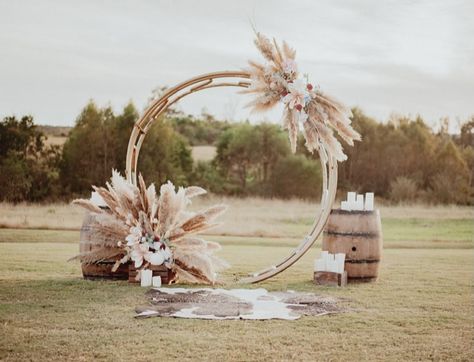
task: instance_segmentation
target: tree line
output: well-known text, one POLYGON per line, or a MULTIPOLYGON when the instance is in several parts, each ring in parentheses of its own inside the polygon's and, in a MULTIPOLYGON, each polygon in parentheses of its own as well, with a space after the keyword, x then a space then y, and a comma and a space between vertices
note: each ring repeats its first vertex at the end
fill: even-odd
MULTIPOLYGON (((321 167, 316 156, 307 152, 300 136, 297 154, 291 154, 286 133, 277 125, 265 123, 258 124, 222 122, 207 114, 201 117, 195 117, 176 112, 172 112, 154 123, 147 135, 138 159, 138 168, 148 183, 153 182, 158 185, 169 180, 179 185, 197 184, 216 194, 286 198, 294 197, 312 199, 321 197, 321 167), (192 160, 192 148, 196 145, 214 145, 216 150, 215 157, 210 161, 192 160)), ((385 124, 377 121, 354 108, 352 120, 354 128, 362 134, 363 142, 357 142, 354 147, 344 147, 349 159, 339 165, 339 192, 350 190, 361 192, 373 191, 379 196, 394 202, 413 202, 473 204, 474 168, 474 116, 463 123, 459 135, 450 135, 445 126, 435 133, 421 118, 397 117, 385 124)), ((74 197, 87 195, 91 190, 91 185, 103 185, 110 177, 112 168, 125 172, 125 160, 129 137, 139 113, 131 102, 118 115, 109 107, 98 107, 92 100, 81 111, 63 146, 48 145, 45 134, 35 125, 30 115, 21 118, 5 117, 0 123, 0 200, 10 202, 69 200, 74 197)))

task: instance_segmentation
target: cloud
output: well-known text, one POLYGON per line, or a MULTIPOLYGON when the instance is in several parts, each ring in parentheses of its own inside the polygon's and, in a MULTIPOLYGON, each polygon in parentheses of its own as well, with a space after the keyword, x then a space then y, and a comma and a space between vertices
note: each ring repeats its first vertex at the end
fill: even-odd
MULTIPOLYGON (((393 112, 421 114, 434 123, 441 116, 464 117, 473 113, 471 99, 474 92, 474 46, 471 40, 474 26, 468 17, 474 12, 474 7, 469 1, 343 1, 236 1, 175 1, 108 1, 102 2, 84 1, 73 4, 61 1, 40 2, 30 1, 4 2, 0 15, 0 108, 3 115, 32 113, 39 123, 72 125, 75 118, 88 99, 93 98, 100 104, 111 104, 118 110, 131 99, 142 109, 153 87, 161 85, 172 85, 199 74, 213 71, 244 68, 248 58, 260 58, 252 43, 252 24, 266 34, 285 39, 296 48, 301 69, 308 73, 312 81, 350 105, 357 105, 373 116, 384 120, 393 112)), ((262 119, 263 115, 251 115, 242 106, 246 100, 233 89, 219 91, 211 90, 182 101, 181 108, 188 113, 199 113, 204 106, 219 117, 262 119)), ((273 120, 279 120, 279 114, 275 110, 266 116, 273 120)))

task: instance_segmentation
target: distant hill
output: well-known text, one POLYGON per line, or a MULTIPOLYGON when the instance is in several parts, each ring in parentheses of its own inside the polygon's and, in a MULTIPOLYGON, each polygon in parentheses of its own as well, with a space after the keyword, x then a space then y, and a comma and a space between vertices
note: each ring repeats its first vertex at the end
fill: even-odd
POLYGON ((49 138, 50 136, 57 137, 67 137, 72 128, 73 127, 59 126, 39 125, 38 124, 37 129, 43 132, 49 138))
POLYGON ((54 145, 63 146, 66 141, 70 131, 71 131, 72 127, 42 125, 38 125, 37 128, 47 136, 46 144, 50 145, 54 145))

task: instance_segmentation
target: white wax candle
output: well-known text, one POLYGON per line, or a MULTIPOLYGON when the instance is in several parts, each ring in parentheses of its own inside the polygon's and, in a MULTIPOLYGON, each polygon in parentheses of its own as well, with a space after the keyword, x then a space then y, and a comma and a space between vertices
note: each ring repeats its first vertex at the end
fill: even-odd
POLYGON ((350 211, 350 207, 348 201, 341 201, 341 210, 348 211, 350 211))
POLYGON ((345 262, 345 254, 343 253, 337 253, 335 256, 335 258, 337 266, 337 272, 341 274, 344 272, 345 262))
POLYGON ((362 195, 357 195, 356 204, 356 208, 354 209, 360 211, 364 210, 364 196, 362 195))
POLYGON ((347 201, 348 211, 350 211, 355 210, 356 206, 356 193, 354 192, 348 192, 347 195, 347 201))
POLYGON ((374 209, 374 194, 373 192, 369 192, 365 194, 365 210, 368 211, 373 211, 374 209))
POLYGON ((316 259, 315 262, 315 271, 325 271, 326 265, 326 264, 325 260, 321 259, 316 259))
POLYGON ((327 270, 327 261, 329 256, 329 252, 327 251, 321 251, 320 259, 322 260, 322 271, 323 271, 327 270))
POLYGON ((347 195, 347 199, 348 203, 355 203, 356 201, 356 192, 348 192, 347 195))
POLYGON ((140 274, 141 286, 144 287, 148 287, 152 285, 152 270, 144 269, 145 270, 141 270, 140 274))
POLYGON ((153 276, 152 279, 152 283, 153 287, 161 287, 162 283, 161 278, 160 276, 153 276))

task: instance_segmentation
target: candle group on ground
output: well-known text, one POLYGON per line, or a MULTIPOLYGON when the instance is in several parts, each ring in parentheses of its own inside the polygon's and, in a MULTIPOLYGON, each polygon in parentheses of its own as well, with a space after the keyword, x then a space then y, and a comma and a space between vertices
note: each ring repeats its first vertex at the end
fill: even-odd
POLYGON ((369 192, 365 194, 365 202, 364 199, 364 195, 358 194, 355 192, 347 192, 347 200, 341 201, 341 210, 348 211, 374 211, 374 192, 369 192))
POLYGON ((145 269, 140 271, 140 282, 142 287, 151 287, 149 286, 157 287, 161 287, 162 283, 161 276, 153 276, 153 271, 148 269, 145 269))
POLYGON ((331 254, 327 251, 322 251, 319 259, 316 259, 314 267, 315 271, 324 271, 342 274, 344 272, 345 258, 345 254, 343 253, 331 254))

